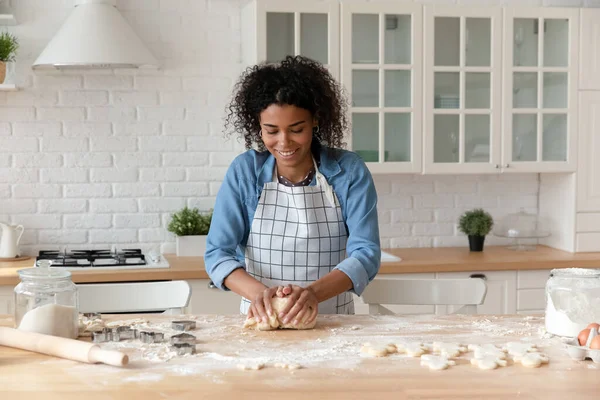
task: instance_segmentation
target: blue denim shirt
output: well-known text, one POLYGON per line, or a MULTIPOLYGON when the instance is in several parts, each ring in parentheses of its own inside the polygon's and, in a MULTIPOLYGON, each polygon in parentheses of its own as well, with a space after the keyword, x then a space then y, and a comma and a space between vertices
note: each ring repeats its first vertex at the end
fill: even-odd
MULTIPOLYGON (((224 285, 224 279, 237 268, 245 268, 244 252, 253 218, 264 184, 272 181, 276 160, 268 151, 260 152, 249 150, 234 159, 227 172, 216 199, 205 255, 205 268, 210 278, 217 287, 228 290, 224 285)), ((355 153, 343 150, 320 147, 320 170, 338 197, 344 221, 348 231, 347 252, 348 257, 334 268, 345 273, 352 280, 354 293, 360 295, 379 270, 381 257, 377 210, 377 196, 372 177, 362 159, 355 153)), ((316 184, 314 177, 311 186, 316 184)))

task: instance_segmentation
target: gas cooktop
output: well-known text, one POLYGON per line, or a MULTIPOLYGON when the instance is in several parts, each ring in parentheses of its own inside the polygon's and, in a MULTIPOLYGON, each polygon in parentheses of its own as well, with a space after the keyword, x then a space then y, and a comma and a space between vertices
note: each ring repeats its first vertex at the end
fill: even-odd
POLYGON ((36 258, 36 267, 39 260, 51 260, 51 267, 58 267, 78 270, 87 268, 100 269, 135 269, 158 268, 168 268, 169 264, 167 260, 157 253, 151 252, 147 254, 143 254, 141 249, 126 249, 118 250, 101 249, 97 250, 72 250, 68 251, 52 250, 41 250, 36 258))

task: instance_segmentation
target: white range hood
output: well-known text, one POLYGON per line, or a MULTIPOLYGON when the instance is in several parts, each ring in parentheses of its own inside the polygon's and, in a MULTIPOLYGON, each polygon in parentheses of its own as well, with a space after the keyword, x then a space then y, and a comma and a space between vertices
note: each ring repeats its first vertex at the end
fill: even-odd
POLYGON ((71 14, 34 63, 32 67, 36 69, 51 68, 131 68, 158 67, 158 62, 116 8, 116 0, 77 0, 74 9, 71 14))

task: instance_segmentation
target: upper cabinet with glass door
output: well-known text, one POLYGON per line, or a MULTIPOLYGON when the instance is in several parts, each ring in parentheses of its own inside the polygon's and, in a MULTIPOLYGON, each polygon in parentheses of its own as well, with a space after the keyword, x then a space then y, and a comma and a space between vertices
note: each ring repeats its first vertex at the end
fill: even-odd
POLYGON ((504 103, 504 137, 502 165, 504 172, 549 172, 576 171, 577 113, 578 29, 579 10, 566 8, 537 8, 533 9, 507 8, 505 12, 504 79, 505 92, 504 103))
POLYGON ((425 69, 424 150, 424 173, 491 173, 499 171, 501 151, 501 113, 502 109, 501 78, 501 28, 502 9, 491 7, 482 8, 470 7, 426 6, 424 19, 425 45, 425 69))
POLYGON ((339 5, 337 1, 326 0, 322 1, 305 0, 298 2, 275 0, 252 0, 242 8, 242 54, 245 65, 251 65, 263 62, 277 62, 289 55, 302 55, 323 63, 337 79, 339 75, 339 5))
POLYGON ((422 110, 421 101, 422 63, 421 42, 422 6, 414 4, 375 3, 341 3, 342 39, 341 43, 342 83, 349 93, 351 102, 349 113, 352 130, 350 141, 351 148, 363 158, 372 172, 388 173, 409 172, 421 172, 421 153, 422 145, 421 126, 422 110))

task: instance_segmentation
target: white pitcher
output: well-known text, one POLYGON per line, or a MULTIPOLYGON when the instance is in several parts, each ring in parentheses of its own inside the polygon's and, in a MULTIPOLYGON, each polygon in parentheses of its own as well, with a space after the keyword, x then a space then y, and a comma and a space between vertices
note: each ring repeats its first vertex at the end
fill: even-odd
POLYGON ((1 233, 0 238, 0 258, 14 258, 18 256, 18 245, 24 230, 24 227, 21 225, 9 225, 9 224, 0 222, 1 233))

